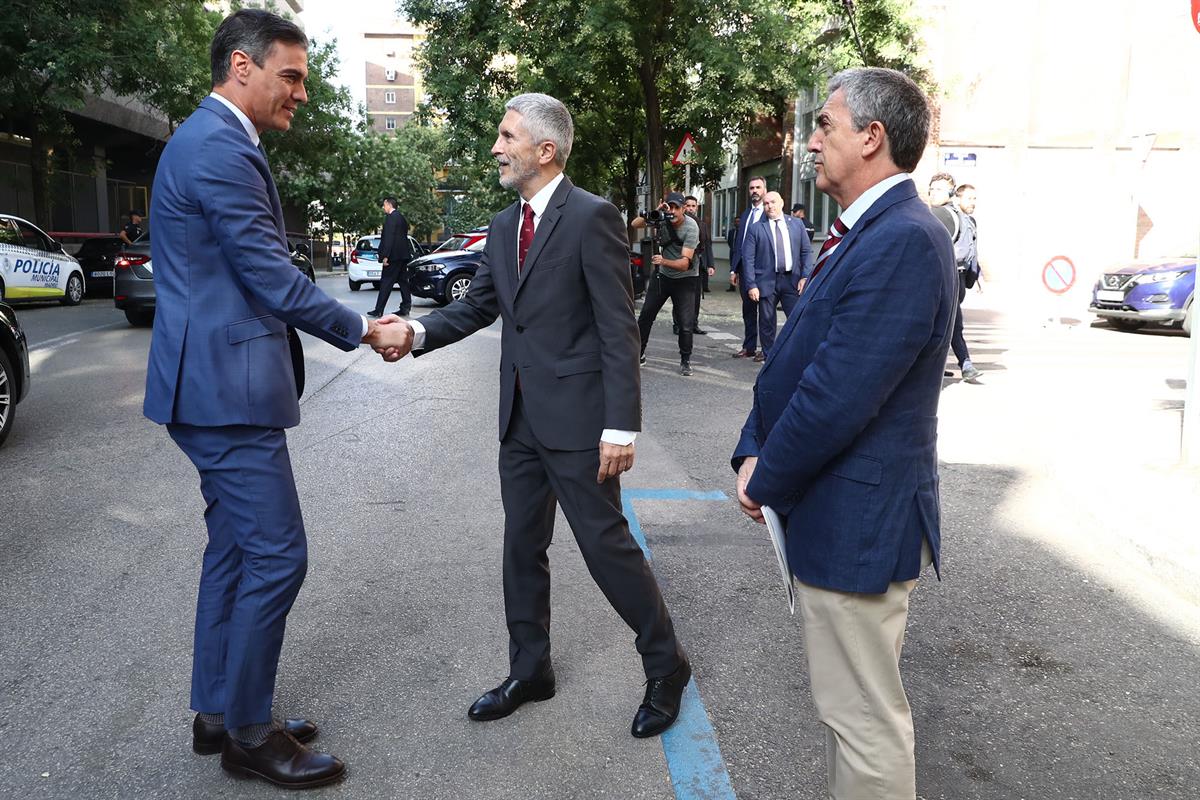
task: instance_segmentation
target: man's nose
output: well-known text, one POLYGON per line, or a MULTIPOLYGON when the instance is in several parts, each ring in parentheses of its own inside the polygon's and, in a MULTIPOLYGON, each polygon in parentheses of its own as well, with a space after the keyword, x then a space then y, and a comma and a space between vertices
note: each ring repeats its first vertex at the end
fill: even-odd
POLYGON ((298 83, 296 89, 293 93, 293 99, 300 103, 308 103, 308 96, 306 88, 303 83, 298 83))

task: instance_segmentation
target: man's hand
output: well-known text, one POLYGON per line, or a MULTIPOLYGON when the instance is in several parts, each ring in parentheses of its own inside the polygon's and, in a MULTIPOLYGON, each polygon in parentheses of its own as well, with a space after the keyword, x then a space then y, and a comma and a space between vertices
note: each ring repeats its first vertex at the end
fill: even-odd
POLYGON ((601 441, 599 449, 600 453, 600 465, 597 477, 597 483, 602 484, 607 480, 631 469, 634 463, 635 453, 635 444, 620 446, 601 441))
POLYGON ((368 344, 389 363, 398 361, 411 351, 413 340, 413 331, 411 326, 399 316, 389 315, 370 322, 368 332, 363 341, 368 344))
POLYGON ((713 267, 709 267, 707 271, 709 276, 711 277, 716 274, 715 273, 715 268, 713 267))
POLYGON ((746 457, 743 461, 738 473, 736 482, 737 498, 743 512, 756 522, 765 524, 765 520, 761 510, 761 505, 747 495, 745 489, 751 478, 757 463, 758 457, 746 457))
POLYGON ((760 290, 756 287, 748 290, 747 294, 750 299, 755 302, 758 302, 761 296, 760 290))
POLYGON ((798 280, 797 289, 798 293, 802 292, 807 282, 807 279, 802 277, 798 280))
POLYGON ((384 267, 388 266, 388 258, 384 257, 386 258, 381 259, 381 265, 384 267))
POLYGON ((731 272, 729 280, 730 284, 736 287, 738 284, 738 274, 735 272, 731 272))

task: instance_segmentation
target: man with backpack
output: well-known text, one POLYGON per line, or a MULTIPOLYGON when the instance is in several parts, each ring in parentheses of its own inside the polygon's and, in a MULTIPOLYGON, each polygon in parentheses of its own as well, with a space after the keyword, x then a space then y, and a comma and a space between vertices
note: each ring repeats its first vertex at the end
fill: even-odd
POLYGON ((963 332, 962 304, 967 290, 975 285, 980 276, 977 246, 977 227, 973 214, 977 197, 975 188, 969 184, 963 184, 955 188, 954 178, 947 173, 937 173, 931 179, 928 191, 932 213, 946 228, 953 242, 959 281, 959 296, 951 347, 959 363, 963 381, 973 381, 981 375, 981 371, 972 364, 963 332), (955 198, 951 202, 952 191, 955 198))

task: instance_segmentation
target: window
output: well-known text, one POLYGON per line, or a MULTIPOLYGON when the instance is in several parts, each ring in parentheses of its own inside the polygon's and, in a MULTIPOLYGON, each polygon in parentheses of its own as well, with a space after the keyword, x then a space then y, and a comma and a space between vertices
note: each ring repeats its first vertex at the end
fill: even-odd
POLYGON ((394 81, 396 78, 396 70, 392 69, 385 69, 385 79, 388 81, 394 81))
POLYGON ((387 104, 396 104, 396 91, 386 91, 384 95, 384 102, 387 104))
POLYGON ((390 131, 395 130, 397 126, 395 117, 385 117, 385 129, 390 131))
POLYGON ((22 244, 21 238, 13 223, 7 220, 0 220, 0 245, 18 246, 22 244))
POLYGON ((42 233, 27 223, 20 221, 14 221, 19 229, 22 241, 22 245, 28 248, 49 252, 51 248, 48 240, 42 233))

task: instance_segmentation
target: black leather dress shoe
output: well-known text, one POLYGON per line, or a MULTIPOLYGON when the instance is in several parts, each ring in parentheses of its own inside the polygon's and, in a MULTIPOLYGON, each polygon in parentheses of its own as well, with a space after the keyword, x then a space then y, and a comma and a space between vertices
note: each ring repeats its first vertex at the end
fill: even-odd
MULTIPOLYGON (((204 722, 197 713, 193 723, 193 751, 198 754, 205 755, 213 755, 221 752, 226 730, 222 725, 204 722)), ((284 729, 302 743, 310 741, 317 736, 318 730, 316 724, 306 720, 284 720, 284 729)))
POLYGON ((224 741, 221 758, 221 765, 224 770, 239 777, 252 778, 257 777, 284 788, 301 789, 325 785, 340 780, 345 774, 344 762, 330 755, 313 751, 285 731, 274 731, 262 745, 252 748, 244 747, 229 736, 224 741))
POLYGON ((370 318, 378 318, 382 316, 381 312, 376 311, 372 310, 367 312, 366 311, 366 316, 370 318))
POLYGON ((392 312, 390 312, 396 315, 403 317, 407 317, 411 312, 411 307, 401 307, 392 312))
POLYGON ((672 674, 663 677, 653 678, 648 681, 644 699, 635 716, 631 731, 632 735, 637 738, 645 738, 655 736, 662 733, 673 724, 679 713, 682 694, 692 675, 689 663, 685 660, 672 674))
POLYGON ((535 680, 520 680, 509 677, 499 686, 480 697, 469 709, 468 715, 473 721, 489 721, 499 719, 509 715, 525 702, 538 702, 550 699, 555 695, 555 678, 552 668, 535 680))

